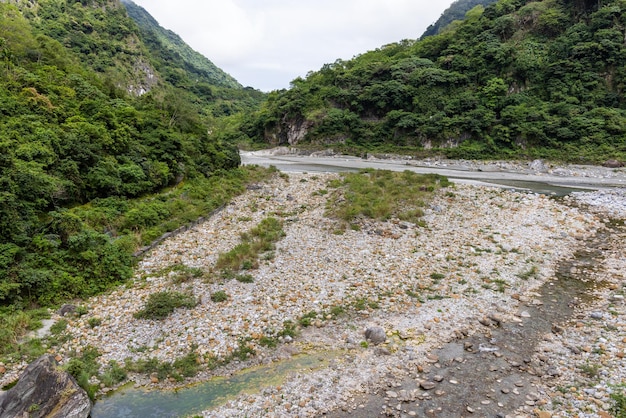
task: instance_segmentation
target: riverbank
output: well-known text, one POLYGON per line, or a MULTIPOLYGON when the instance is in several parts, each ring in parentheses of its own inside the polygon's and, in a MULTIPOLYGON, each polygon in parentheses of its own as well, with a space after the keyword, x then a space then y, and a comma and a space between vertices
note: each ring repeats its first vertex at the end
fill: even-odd
POLYGON ((613 168, 600 166, 565 164, 556 164, 541 160, 529 161, 486 161, 454 160, 438 158, 416 159, 406 156, 387 154, 370 154, 360 157, 337 154, 331 150, 312 152, 286 147, 256 151, 240 151, 242 164, 255 164, 265 166, 274 165, 283 171, 294 172, 318 172, 359 170, 365 168, 372 168, 399 171, 409 170, 419 173, 434 173, 449 177, 453 181, 476 184, 482 182, 500 185, 507 184, 511 187, 523 188, 535 184, 545 184, 563 187, 565 193, 578 189, 588 189, 593 190, 607 188, 626 187, 626 168, 622 167, 613 168))
MULTIPOLYGON (((339 175, 291 173, 252 188, 214 216, 156 247, 140 261, 134 281, 116 291, 88 300, 88 315, 69 321, 68 331, 73 337, 55 351, 61 358, 90 344, 102 352, 101 363, 154 357, 162 361, 172 361, 195 349, 202 359, 229 356, 244 339, 258 354, 246 362, 233 362, 224 369, 202 372, 194 381, 201 381, 217 374, 227 375, 252 364, 270 364, 300 353, 342 352, 329 366, 313 372, 295 370, 283 384, 240 396, 211 411, 205 411, 203 416, 315 416, 344 410, 355 416, 366 409, 361 397, 379 394, 402 404, 396 415, 415 413, 398 399, 392 384, 400 378, 411 377, 416 383, 425 377, 424 371, 444 366, 433 352, 458 338, 484 334, 490 329, 480 321, 489 316, 511 324, 525 323, 527 307, 537 300, 536 290, 554 278, 560 261, 573 258, 578 249, 610 225, 609 215, 567 205, 542 195, 507 191, 495 188, 460 185, 440 192, 425 210, 425 227, 395 220, 385 222, 363 221, 360 230, 348 230, 338 236, 336 222, 324 216, 329 181, 339 175), (210 271, 219 255, 236 246, 240 235, 269 215, 283 218, 286 235, 273 254, 252 272, 254 283, 199 279, 178 283, 168 271, 177 264, 210 271), (192 310, 179 310, 163 321, 138 320, 133 317, 151 293, 166 290, 192 291, 201 303, 192 310), (276 349, 261 346, 260 340, 270 330, 280 330, 286 320, 295 321, 314 310, 317 314, 295 339, 283 339, 276 349), (388 343, 380 345, 367 344, 362 331, 369 326, 381 326, 388 334, 388 343), (230 297, 225 303, 212 302, 210 295, 222 290, 230 297), (94 317, 100 324, 92 327, 94 317)), ((515 408, 503 412, 531 416, 538 408, 572 417, 567 408, 597 417, 610 406, 610 385, 625 381, 626 372, 619 360, 626 346, 623 301, 610 299, 623 294, 624 249, 612 241, 605 244, 606 261, 592 277, 612 284, 596 291, 598 301, 578 307, 583 324, 560 324, 567 332, 546 336, 551 351, 544 351, 564 371, 535 389, 540 399, 517 398, 515 408), (578 382, 579 366, 596 360, 598 378, 590 388, 578 382), (602 313, 602 321, 588 319, 588 308, 602 313), (561 404, 550 401, 561 396, 556 387, 577 387, 562 394, 561 404), (591 350, 576 353, 559 347, 581 346, 591 350), (595 351, 597 344, 604 344, 604 352, 595 351), (602 386, 588 393, 583 390, 602 386)), ((598 193, 594 201, 589 195, 573 198, 599 207, 624 208, 623 194, 614 195, 606 205, 598 193)), ((139 385, 154 388, 175 386, 171 381, 155 381, 146 376, 132 376, 139 385)), ((8 365, 1 383, 11 380, 24 365, 8 365)), ((437 397, 434 389, 416 388, 414 403, 421 396, 437 397)), ((477 381, 457 382, 465 391, 477 381)))

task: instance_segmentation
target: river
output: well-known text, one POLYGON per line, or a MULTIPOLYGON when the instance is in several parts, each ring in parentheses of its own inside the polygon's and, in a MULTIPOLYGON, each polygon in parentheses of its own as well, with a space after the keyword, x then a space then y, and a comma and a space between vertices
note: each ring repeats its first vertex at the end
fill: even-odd
POLYGON ((248 151, 240 151, 242 164, 246 165, 273 166, 283 172, 355 172, 367 168, 401 171, 408 170, 422 174, 433 173, 448 177, 452 181, 459 183, 479 184, 531 191, 539 193, 562 196, 575 191, 586 191, 617 187, 626 187, 626 176, 612 177, 600 175, 592 176, 582 176, 580 172, 573 172, 573 175, 556 175, 549 173, 515 170, 502 170, 494 164, 481 171, 472 166, 451 162, 447 164, 436 166, 430 166, 419 161, 390 159, 386 160, 376 159, 367 159, 351 156, 313 156, 287 152, 278 150, 248 151))

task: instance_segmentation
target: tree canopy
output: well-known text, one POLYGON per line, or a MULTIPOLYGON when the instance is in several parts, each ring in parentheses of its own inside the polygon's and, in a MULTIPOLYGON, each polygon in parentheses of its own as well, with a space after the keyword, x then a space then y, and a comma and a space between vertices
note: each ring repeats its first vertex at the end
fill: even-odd
POLYGON ((133 230, 167 218, 169 214, 166 203, 160 202, 128 216, 116 226, 103 221, 127 212, 133 199, 157 193, 187 181, 202 182, 238 167, 240 163, 238 151, 223 134, 209 131, 223 113, 215 110, 219 100, 232 103, 230 112, 238 112, 257 103, 261 96, 236 84, 232 86, 209 85, 203 86, 172 82, 158 70, 178 71, 182 79, 190 79, 183 59, 164 68, 155 57, 167 53, 159 51, 157 44, 143 44, 142 34, 121 3, 111 0, 53 0, 0 2, 0 307, 93 293, 128 277, 131 271, 130 254, 137 243, 119 239, 117 227, 133 230))
POLYGON ((626 106, 623 93, 626 76, 626 46, 623 42, 626 24, 626 1, 608 0, 600 2, 549 0, 539 1, 501 0, 485 8, 478 6, 467 13, 465 19, 442 33, 416 41, 404 41, 384 46, 347 61, 339 60, 292 82, 291 89, 271 93, 262 108, 242 125, 243 132, 255 141, 275 144, 300 143, 326 144, 369 150, 394 148, 442 153, 452 157, 475 158, 508 157, 542 157, 581 162, 599 162, 609 158, 626 158, 626 106), (300 138, 293 137, 294 127, 299 127, 300 138))

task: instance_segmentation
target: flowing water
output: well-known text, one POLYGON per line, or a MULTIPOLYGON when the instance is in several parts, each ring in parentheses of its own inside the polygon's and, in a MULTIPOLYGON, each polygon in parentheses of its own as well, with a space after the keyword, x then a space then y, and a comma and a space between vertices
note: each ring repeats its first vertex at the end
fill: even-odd
POLYGON ((220 377, 201 383, 175 390, 150 390, 135 388, 131 386, 122 388, 114 392, 109 396, 96 402, 91 412, 91 418, 123 418, 156 417, 162 418, 188 416, 199 413, 204 410, 214 408, 221 405, 243 393, 254 393, 265 387, 279 385, 293 372, 304 373, 308 370, 313 370, 327 366, 329 361, 339 353, 320 352, 319 353, 297 356, 270 365, 251 368, 234 374, 228 377, 220 377))

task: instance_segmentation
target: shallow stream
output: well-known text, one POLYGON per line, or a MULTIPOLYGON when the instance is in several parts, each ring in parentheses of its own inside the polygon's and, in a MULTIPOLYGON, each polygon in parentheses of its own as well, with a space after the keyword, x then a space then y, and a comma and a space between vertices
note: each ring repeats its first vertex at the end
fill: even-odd
POLYGON ((91 418, 123 418, 156 417, 163 418, 189 416, 221 405, 243 393, 254 393, 265 387, 279 385, 292 373, 296 372, 301 373, 327 366, 329 361, 338 353, 316 353, 296 356, 270 365, 255 367, 238 372, 228 377, 217 377, 205 382, 193 385, 176 390, 149 390, 128 386, 115 391, 109 396, 96 402, 91 412, 91 418))

